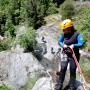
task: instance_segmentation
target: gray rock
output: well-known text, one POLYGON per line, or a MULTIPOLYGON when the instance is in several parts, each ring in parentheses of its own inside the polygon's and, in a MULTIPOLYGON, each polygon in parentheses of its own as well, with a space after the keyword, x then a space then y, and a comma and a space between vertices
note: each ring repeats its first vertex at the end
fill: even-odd
POLYGON ((53 86, 54 86, 50 78, 48 77, 45 77, 41 78, 37 81, 32 89, 33 90, 53 90, 53 86))
POLYGON ((31 73, 36 72, 43 71, 44 68, 43 67, 38 61, 32 54, 33 53, 22 53, 8 52, 0 52, 0 81, 4 81, 2 82, 6 81, 16 88, 17 89, 26 84, 26 83, 28 79, 28 77, 31 73))

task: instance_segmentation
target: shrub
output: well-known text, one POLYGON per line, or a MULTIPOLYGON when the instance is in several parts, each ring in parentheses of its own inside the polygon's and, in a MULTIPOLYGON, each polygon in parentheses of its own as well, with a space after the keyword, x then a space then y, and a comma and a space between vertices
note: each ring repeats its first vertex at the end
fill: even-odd
POLYGON ((72 18, 72 17, 75 13, 75 9, 73 3, 73 1, 71 0, 67 0, 61 5, 60 10, 60 14, 62 15, 62 19, 71 18, 72 18))
POLYGON ((9 50, 10 49, 12 40, 9 38, 10 39, 5 39, 1 41, 0 42, 0 51, 9 50))
POLYGON ((31 28, 29 28, 26 32, 19 37, 19 39, 20 45, 24 48, 25 48, 26 51, 32 51, 33 49, 34 44, 35 46, 36 40, 36 35, 35 31, 31 28))
POLYGON ((90 72, 90 68, 89 63, 90 65, 90 59, 85 57, 81 57, 80 62, 79 62, 81 66, 81 68, 85 77, 86 82, 89 83, 90 83, 90 78, 89 80, 90 72))
POLYGON ((47 12, 49 16, 49 14, 54 14, 58 13, 58 8, 57 10, 56 4, 50 3, 50 5, 47 12))
POLYGON ((54 7, 55 7, 53 4, 52 0, 29 0, 27 4, 27 15, 29 23, 29 25, 33 26, 34 29, 37 29, 44 24, 45 24, 44 17, 48 15, 48 14, 55 13, 56 13, 56 11, 54 7), (54 10, 53 11, 53 9, 54 9, 54 10))
POLYGON ((5 26, 5 35, 8 37, 15 37, 16 35, 15 31, 15 27, 12 23, 10 19, 7 19, 5 26))
POLYGON ((84 39, 87 43, 86 42, 86 47, 89 51, 90 49, 90 30, 89 32, 90 28, 90 23, 89 25, 90 21, 90 8, 83 7, 85 8, 81 8, 79 11, 79 14, 78 14, 76 19, 79 24, 76 26, 76 29, 80 31, 83 35, 84 39))
POLYGON ((11 90, 9 87, 4 84, 2 85, 0 85, 0 90, 11 90))

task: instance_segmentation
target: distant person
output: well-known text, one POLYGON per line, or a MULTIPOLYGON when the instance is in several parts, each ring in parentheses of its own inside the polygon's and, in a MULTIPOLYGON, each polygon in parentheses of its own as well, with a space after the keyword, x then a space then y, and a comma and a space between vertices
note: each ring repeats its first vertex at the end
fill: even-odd
POLYGON ((72 52, 71 51, 67 49, 69 47, 74 50, 74 52, 78 61, 79 61, 80 58, 79 49, 82 45, 83 46, 84 43, 82 35, 76 30, 74 29, 73 22, 69 19, 64 20, 61 24, 61 28, 63 31, 64 32, 60 35, 59 40, 59 44, 62 48, 62 52, 60 53, 62 53, 61 57, 62 55, 61 60, 61 68, 59 76, 59 80, 58 78, 56 85, 55 86, 55 90, 62 90, 63 84, 63 83, 65 76, 68 64, 69 62, 70 64, 70 68, 69 66, 70 70, 70 78, 68 86, 69 88, 66 90, 76 90, 75 86, 76 76, 76 69, 77 67, 72 55, 72 52))

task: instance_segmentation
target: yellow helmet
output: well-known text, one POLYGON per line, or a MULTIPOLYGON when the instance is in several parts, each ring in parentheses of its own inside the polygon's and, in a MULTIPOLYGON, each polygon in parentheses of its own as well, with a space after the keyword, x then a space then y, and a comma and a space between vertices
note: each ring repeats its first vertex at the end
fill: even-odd
POLYGON ((65 29, 70 28, 68 27, 73 27, 73 22, 69 19, 64 20, 61 24, 60 27, 62 30, 65 29))

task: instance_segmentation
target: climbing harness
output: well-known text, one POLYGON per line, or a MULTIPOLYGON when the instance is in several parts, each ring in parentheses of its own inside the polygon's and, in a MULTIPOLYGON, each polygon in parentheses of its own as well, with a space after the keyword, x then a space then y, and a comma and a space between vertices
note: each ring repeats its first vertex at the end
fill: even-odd
POLYGON ((75 54, 73 49, 69 47, 67 47, 71 49, 73 58, 74 58, 74 60, 79 71, 81 80, 83 80, 81 82, 84 90, 88 90, 88 88, 83 74, 81 69, 80 64, 79 64, 75 54))

